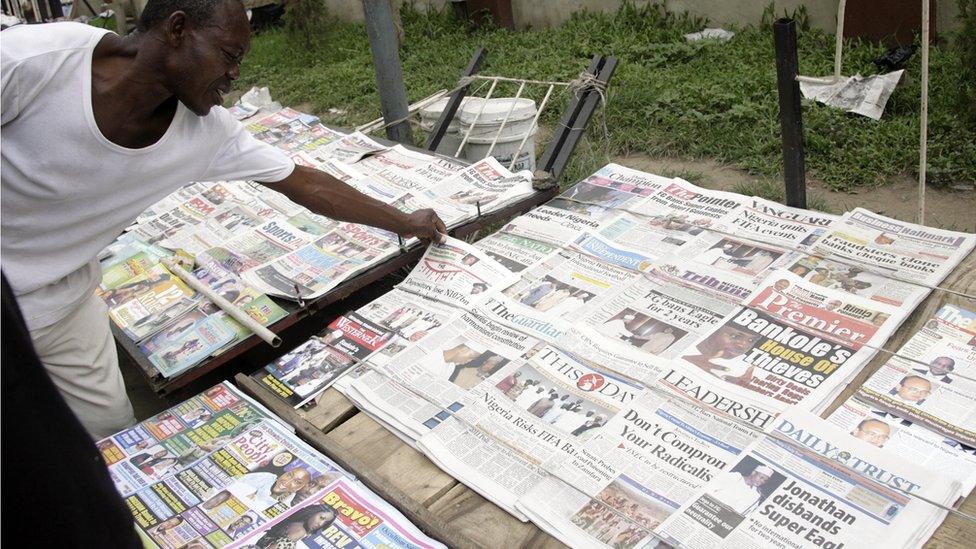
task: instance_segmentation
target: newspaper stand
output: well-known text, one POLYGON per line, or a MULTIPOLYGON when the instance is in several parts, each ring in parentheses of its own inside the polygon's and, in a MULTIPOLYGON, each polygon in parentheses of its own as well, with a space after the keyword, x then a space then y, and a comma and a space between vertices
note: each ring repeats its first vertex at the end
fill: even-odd
MULTIPOLYGON (((217 357, 211 357, 186 372, 170 378, 164 378, 133 341, 113 324, 112 328, 122 360, 128 360, 136 364, 146 377, 151 389, 162 396, 179 390, 235 360, 243 362, 250 358, 270 362, 285 350, 305 340, 310 335, 319 331, 330 321, 351 307, 339 305, 343 300, 405 267, 411 266, 418 261, 424 249, 416 244, 412 249, 404 249, 397 255, 344 282, 322 297, 299 304, 279 302, 289 314, 268 328, 286 340, 281 350, 271 355, 259 338, 253 335, 217 357)), ((558 191, 557 183, 601 99, 601 91, 593 85, 579 90, 564 111, 557 130, 539 162, 540 170, 536 172, 535 193, 515 203, 483 215, 479 212, 476 218, 450 231, 451 236, 462 239, 474 236, 483 229, 521 214, 553 198, 558 191)), ((604 88, 608 84, 617 64, 616 57, 597 55, 591 61, 586 73, 604 88)), ((463 75, 468 76, 477 70, 486 53, 479 47, 463 75)), ((442 133, 449 120, 450 109, 446 109, 434 134, 442 133)), ((466 90, 461 90, 452 97, 451 102, 460 103, 466 90)), ((438 138, 427 144, 431 151, 436 147, 438 138)), ((379 139, 385 145, 392 146, 397 143, 379 139)))
MULTIPOLYGON (((531 523, 523 523, 456 480, 355 406, 335 389, 329 389, 315 399, 316 406, 306 411, 293 409, 268 390, 244 374, 238 374, 235 380, 237 386, 260 402, 295 428, 297 433, 313 446, 349 470, 378 494, 396 507, 426 533, 453 548, 531 547, 536 548, 565 547, 562 543, 547 534, 531 523)), ((887 349, 897 349, 945 303, 972 306, 965 298, 936 290, 918 307, 886 344, 887 349)), ((927 544, 927 548, 971 547, 976 535, 976 522, 951 513, 927 544)), ((976 293, 976 251, 964 259, 945 281, 942 287, 971 295, 976 293)), ((885 362, 887 355, 880 352, 829 408, 830 413, 855 392, 865 379, 885 362)), ((967 498, 959 508, 961 512, 976 516, 976 493, 967 498)))

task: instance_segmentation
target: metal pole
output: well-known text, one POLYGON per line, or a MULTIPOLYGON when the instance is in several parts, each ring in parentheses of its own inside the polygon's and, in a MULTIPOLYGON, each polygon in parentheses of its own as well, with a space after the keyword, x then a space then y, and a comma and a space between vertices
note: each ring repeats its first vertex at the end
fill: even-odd
POLYGON ((804 156, 804 142, 799 83, 796 79, 799 72, 796 39, 796 25, 792 19, 779 19, 773 24, 776 57, 778 92, 784 163, 784 172, 786 205, 793 207, 806 208, 806 190, 804 156))
POLYGON ((391 140, 403 143, 411 143, 411 132, 409 122, 405 119, 408 115, 408 104, 403 77, 403 73, 398 54, 398 42, 390 0, 363 0, 366 28, 372 55, 381 105, 381 112, 387 122, 404 119, 401 123, 390 125, 386 130, 387 137, 391 140))

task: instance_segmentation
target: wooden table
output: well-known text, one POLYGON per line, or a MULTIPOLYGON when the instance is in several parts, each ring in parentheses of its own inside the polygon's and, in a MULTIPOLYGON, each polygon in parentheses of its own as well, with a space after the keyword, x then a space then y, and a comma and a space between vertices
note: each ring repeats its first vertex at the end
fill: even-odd
MULTIPOLYGON (((363 482, 397 508, 429 535, 452 547, 506 548, 511 547, 549 548, 565 546, 530 523, 521 522, 442 471, 421 453, 413 449, 357 408, 335 389, 328 389, 316 399, 317 406, 308 411, 296 411, 247 376, 240 374, 235 379, 237 385, 295 428, 298 434, 312 445, 358 476, 363 482)), ((944 292, 935 291, 927 298, 893 335, 884 348, 896 351, 942 304, 949 303, 972 309, 976 304, 970 300, 944 292)), ((927 548, 976 547, 976 523, 951 514, 927 544, 927 548)), ((976 254, 970 254, 946 280, 942 286, 969 294, 976 294, 976 254)), ((880 353, 830 407, 831 412, 856 391, 866 378, 883 364, 887 355, 880 353)), ((959 510, 976 516, 976 496, 970 495, 959 510)))

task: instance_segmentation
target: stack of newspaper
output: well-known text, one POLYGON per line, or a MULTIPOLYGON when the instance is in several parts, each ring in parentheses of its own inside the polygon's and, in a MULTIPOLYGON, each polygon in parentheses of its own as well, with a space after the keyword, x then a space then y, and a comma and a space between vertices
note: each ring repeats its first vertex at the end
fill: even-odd
MULTIPOLYGON (((400 252, 400 243, 395 234, 362 225, 337 222, 309 211, 272 189, 244 181, 194 183, 165 197, 142 213, 128 231, 104 251, 102 288, 116 324, 139 345, 164 377, 171 377, 238 342, 250 333, 225 315, 210 315, 197 296, 158 262, 178 250, 194 258, 210 286, 267 326, 285 316, 285 311, 271 301, 267 295, 297 300, 321 296, 343 281, 400 252)), ((297 163, 321 169, 376 198, 407 212, 433 207, 451 227, 521 199, 533 192, 528 172, 511 173, 490 157, 467 167, 453 160, 409 150, 402 146, 386 147, 359 133, 346 135, 319 124, 317 118, 289 109, 270 114, 248 112, 247 127, 259 139, 286 150, 297 163)))
MULTIPOLYGON (((926 456, 928 469, 906 466, 892 453, 868 446, 818 416, 856 376, 915 307, 974 247, 974 235, 930 229, 857 210, 840 217, 790 208, 756 198, 715 191, 611 164, 475 245, 453 240, 431 247, 416 268, 393 292, 337 321, 304 360, 312 370, 289 380, 277 362, 254 376, 280 394, 306 391, 291 403, 306 403, 331 382, 360 408, 474 490, 513 514, 576 546, 638 547, 655 538, 677 545, 782 543, 794 546, 854 546, 854 522, 876 537, 915 547, 929 537, 949 506, 972 484, 969 447, 952 452, 933 449, 934 427, 968 445, 973 429, 968 412, 941 404, 910 410, 874 400, 886 412, 912 413, 913 430, 901 443, 926 456), (342 353, 347 374, 336 379, 325 365, 327 382, 308 384, 321 356, 342 353), (726 498, 707 496, 716 490, 734 493, 726 498)), ((961 347, 973 315, 944 312, 956 324, 927 328, 909 344, 914 349, 940 341, 937 354, 976 369, 973 354, 961 347)), ((881 370, 884 395, 899 380, 881 370)), ((926 363, 937 358, 921 351, 903 351, 926 363)), ((854 401, 844 419, 865 411, 854 401)), ((906 369, 897 359, 889 367, 906 369)))
POLYGON ((442 548, 444 546, 422 534, 405 517, 330 460, 299 440, 277 417, 224 382, 129 429, 97 442, 118 490, 133 513, 135 525, 146 546, 166 549, 189 548, 280 547, 289 542, 291 547, 363 547, 442 548))

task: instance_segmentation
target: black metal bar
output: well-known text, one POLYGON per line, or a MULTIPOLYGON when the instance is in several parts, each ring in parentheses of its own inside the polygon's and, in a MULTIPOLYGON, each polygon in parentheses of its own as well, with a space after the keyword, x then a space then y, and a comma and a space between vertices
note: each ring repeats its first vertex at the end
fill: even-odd
POLYGON ((795 22, 791 19, 784 18, 776 21, 773 26, 774 35, 783 157, 786 205, 793 207, 806 208, 806 190, 804 148, 804 139, 799 84, 795 77, 799 74, 795 22))
MULTIPOLYGON (((553 180, 558 182, 587 127, 602 98, 602 94, 595 89, 590 88, 581 95, 581 106, 577 116, 570 125, 563 144, 552 159, 551 165, 547 167, 547 171, 552 174, 553 180)), ((615 71, 618 61, 614 55, 605 58, 597 75, 597 79, 605 89, 615 71)))
MULTIPOLYGON (((567 106, 543 154, 540 158, 537 169, 548 172, 551 171, 553 161, 558 152, 562 147, 572 125, 578 116, 582 105, 582 101, 583 93, 579 93, 567 106)), ((605 61, 604 56, 600 55, 595 55, 591 60, 590 66, 586 69, 586 73, 596 75, 605 61)))
POLYGON ((369 40, 380 98, 382 115, 387 123, 397 120, 401 121, 386 128, 387 138, 402 143, 411 143, 411 130, 408 119, 409 109, 401 65, 398 53, 398 42, 391 4, 389 0, 363 0, 366 28, 369 40))
MULTIPOLYGON (((429 136, 425 146, 427 150, 432 151, 436 150, 461 104, 468 90, 469 86, 465 86, 452 94, 440 117, 434 126, 429 136)), ((462 78, 474 75, 479 71, 486 55, 486 50, 482 47, 478 47, 470 60, 468 65, 462 74, 462 78)), ((453 156, 457 151, 448 151, 453 156)))

